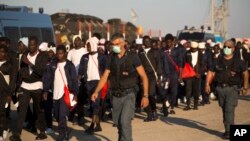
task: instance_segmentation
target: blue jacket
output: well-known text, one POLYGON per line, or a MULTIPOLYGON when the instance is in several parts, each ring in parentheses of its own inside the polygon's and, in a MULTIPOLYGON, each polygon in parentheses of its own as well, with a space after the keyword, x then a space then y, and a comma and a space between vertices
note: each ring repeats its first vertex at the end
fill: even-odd
MULTIPOLYGON (((78 75, 82 77, 84 80, 84 82, 86 82, 88 77, 87 74, 87 70, 89 58, 89 53, 84 55, 83 55, 80 61, 80 67, 79 65, 78 75)), ((100 75, 102 75, 104 73, 106 62, 106 56, 102 54, 100 54, 98 52, 98 63, 99 69, 98 67, 100 75)))
MULTIPOLYGON (((65 74, 67 79, 69 91, 76 95, 78 94, 78 83, 77 79, 76 70, 74 65, 71 61, 67 60, 64 68, 65 70, 65 74)), ((47 71, 46 69, 45 75, 43 79, 44 90, 45 92, 49 92, 50 88, 54 89, 54 82, 55 72, 57 68, 57 65, 58 61, 56 60, 52 62, 51 63, 51 64, 47 66, 47 71)))

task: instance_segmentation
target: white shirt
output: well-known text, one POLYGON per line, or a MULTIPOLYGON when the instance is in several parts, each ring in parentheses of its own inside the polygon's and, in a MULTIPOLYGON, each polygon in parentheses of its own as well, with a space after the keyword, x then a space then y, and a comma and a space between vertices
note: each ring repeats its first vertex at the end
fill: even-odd
POLYGON ((65 73, 64 67, 66 64, 66 62, 61 62, 63 63, 58 63, 57 68, 55 71, 54 84, 53 99, 56 100, 61 99, 64 94, 64 86, 67 85, 68 85, 67 80, 65 73))
POLYGON ((217 57, 221 54, 219 53, 218 53, 214 55, 216 56, 214 57, 219 58, 217 57))
POLYGON ((0 68, 5 62, 7 61, 0 61, 0 68))
POLYGON ((244 50, 242 49, 240 49, 240 56, 241 60, 245 61, 244 60, 242 51, 244 50))
POLYGON ((150 49, 151 48, 146 48, 145 51, 147 54, 148 52, 150 49))
MULTIPOLYGON (((5 75, 0 71, 1 74, 0 75, 4 75, 3 76, 7 84, 9 85, 10 79, 10 75, 5 75)), ((0 68, 5 62, 7 61, 0 61, 0 68)))
POLYGON ((76 73, 78 74, 78 71, 80 63, 81 58, 83 55, 88 53, 86 48, 83 48, 83 47, 79 49, 75 49, 75 48, 69 51, 67 58, 68 60, 72 61, 72 62, 74 65, 76 69, 76 73))
POLYGON ((98 80, 100 80, 99 70, 98 59, 98 55, 97 53, 93 55, 89 55, 88 67, 87 68, 87 74, 88 78, 87 76, 87 81, 98 80))
POLYGON ((192 64, 193 68, 197 63, 198 59, 198 51, 194 52, 191 52, 192 60, 192 64))
MULTIPOLYGON (((34 65, 35 65, 35 63, 37 56, 39 53, 38 51, 34 56, 31 56, 30 53, 27 55, 28 60, 34 65)), ((31 67, 29 65, 29 70, 31 75, 33 71, 31 67)))
MULTIPOLYGON (((42 81, 36 81, 38 82, 30 83, 22 82, 21 87, 27 90, 36 90, 43 89, 43 85, 42 81)), ((34 65, 35 65, 35 63, 38 53, 39 55, 39 50, 34 56, 30 56, 30 54, 27 55, 28 60, 34 65)), ((31 67, 29 65, 29 72, 31 75, 33 71, 31 67)))
POLYGON ((23 54, 20 53, 19 56, 18 69, 19 71, 20 69, 21 65, 20 67, 21 63, 21 59, 23 54))

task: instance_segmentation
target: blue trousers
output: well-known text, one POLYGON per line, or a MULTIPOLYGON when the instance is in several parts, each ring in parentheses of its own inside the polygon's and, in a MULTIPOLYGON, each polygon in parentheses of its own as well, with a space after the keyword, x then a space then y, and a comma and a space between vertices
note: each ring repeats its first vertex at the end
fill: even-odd
POLYGON ((68 116, 69 112, 69 110, 64 101, 63 96, 61 99, 57 100, 54 101, 54 107, 55 117, 58 123, 58 128, 59 136, 63 136, 64 137, 67 133, 67 121, 66 117, 68 116))
POLYGON ((93 113, 93 115, 99 115, 100 109, 100 92, 98 96, 98 97, 95 102, 91 101, 91 97, 96 88, 98 84, 99 80, 92 80, 94 81, 89 81, 86 83, 86 87, 87 93, 89 97, 91 109, 93 113))

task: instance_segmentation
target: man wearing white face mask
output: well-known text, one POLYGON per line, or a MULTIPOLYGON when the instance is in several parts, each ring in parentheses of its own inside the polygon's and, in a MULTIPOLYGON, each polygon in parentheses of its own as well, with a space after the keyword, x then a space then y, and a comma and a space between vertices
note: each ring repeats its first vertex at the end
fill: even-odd
POLYGON ((224 135, 223 133, 223 138, 228 139, 229 139, 230 129, 230 125, 234 125, 235 109, 236 108, 238 101, 238 97, 241 89, 243 95, 247 94, 248 87, 249 89, 248 82, 249 75, 247 69, 247 68, 243 61, 238 58, 234 55, 235 48, 235 44, 230 40, 229 40, 225 42, 223 52, 224 52, 224 56, 220 57, 216 62, 213 62, 213 66, 209 69, 206 81, 206 92, 209 93, 210 91, 210 85, 212 81, 213 78, 216 83, 217 83, 216 88, 218 95, 219 106, 222 108, 223 114, 223 120, 225 131, 224 135), (240 85, 243 84, 243 86, 240 85))
POLYGON ((99 82, 95 91, 92 95, 92 101, 95 102, 98 98, 98 94, 108 80, 109 78, 110 86, 110 91, 112 96, 112 100, 113 110, 112 114, 114 124, 117 125, 119 137, 118 141, 132 141, 132 125, 131 121, 134 115, 135 107, 135 99, 136 99, 135 95, 136 91, 135 88, 137 84, 137 78, 139 74, 143 84, 143 93, 144 91, 143 97, 141 103, 142 108, 148 107, 148 80, 146 74, 139 58, 137 54, 126 51, 125 47, 125 42, 122 34, 117 33, 113 35, 112 40, 114 46, 112 50, 113 50, 113 54, 111 54, 107 60, 105 70, 99 82))

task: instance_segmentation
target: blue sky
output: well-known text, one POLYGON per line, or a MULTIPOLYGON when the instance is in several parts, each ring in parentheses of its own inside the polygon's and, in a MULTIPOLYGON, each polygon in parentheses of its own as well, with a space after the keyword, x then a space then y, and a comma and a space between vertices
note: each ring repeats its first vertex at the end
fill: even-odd
MULTIPOLYGON (((36 13, 39 7, 43 7, 45 12, 45 13, 52 14, 57 12, 63 9, 68 9, 72 13, 91 15, 99 17, 105 21, 111 18, 120 18, 125 21, 131 21, 132 19, 130 13, 132 8, 135 10, 139 17, 134 23, 137 25, 141 25, 145 28, 144 32, 147 32, 148 29, 158 30, 162 30, 163 34, 169 33, 169 32, 175 35, 178 29, 182 29, 185 25, 199 27, 205 22, 208 16, 209 12, 210 0, 0 0, 0 4, 14 5, 16 6, 25 5, 33 8, 36 13)), ((230 0, 230 17, 228 23, 228 32, 229 37, 250 37, 250 0, 230 0)))

